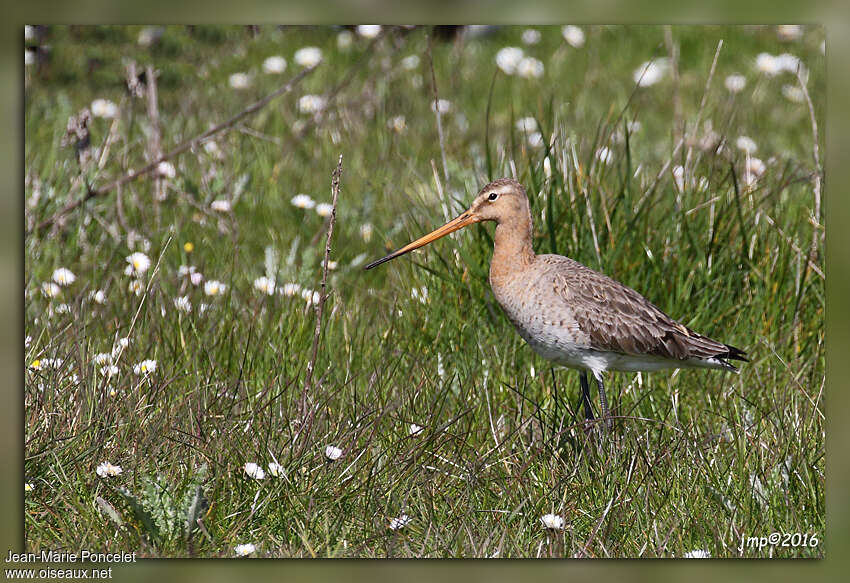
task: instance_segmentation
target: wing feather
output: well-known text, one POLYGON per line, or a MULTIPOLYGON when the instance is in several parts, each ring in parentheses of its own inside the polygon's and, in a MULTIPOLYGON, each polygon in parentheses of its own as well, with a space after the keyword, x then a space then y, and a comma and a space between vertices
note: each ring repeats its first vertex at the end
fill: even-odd
POLYGON ((742 351, 697 333, 675 320, 634 290, 569 258, 555 255, 544 255, 539 258, 556 269, 545 270, 547 277, 551 277, 556 294, 566 302, 580 329, 589 336, 591 348, 634 355, 652 355, 677 360, 719 358, 734 358, 746 360, 742 351))

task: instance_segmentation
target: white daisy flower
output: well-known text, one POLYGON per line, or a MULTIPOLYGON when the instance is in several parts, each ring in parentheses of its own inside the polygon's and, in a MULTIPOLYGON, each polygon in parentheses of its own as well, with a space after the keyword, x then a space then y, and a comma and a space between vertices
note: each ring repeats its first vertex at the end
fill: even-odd
POLYGON ((156 172, 158 176, 171 179, 176 176, 176 170, 173 164, 167 161, 163 161, 158 164, 156 172))
POLYGON ((420 59, 418 55, 410 55, 401 59, 401 65, 403 69, 408 70, 412 70, 418 68, 420 63, 420 59))
POLYGON ((524 56, 523 50, 516 47, 506 47, 499 50, 496 55, 495 60, 498 67, 505 73, 509 75, 512 75, 517 72, 517 69, 524 56))
POLYGON ((181 311, 187 313, 191 313, 191 303, 188 296, 180 296, 174 299, 174 304, 178 311, 181 311))
POLYGON ((539 30, 530 28, 524 30, 521 37, 523 43, 527 45, 534 45, 540 42, 542 36, 539 30))
POLYGON ((239 90, 245 89, 250 86, 251 80, 248 74, 241 72, 236 72, 238 73, 231 74, 228 79, 228 83, 231 88, 239 90))
POLYGON ((435 112, 439 111, 440 114, 446 114, 450 112, 452 108, 452 104, 450 101, 443 99, 439 99, 437 102, 431 101, 431 110, 435 112))
POLYGON ((226 284, 216 280, 210 280, 204 283, 204 291, 205 295, 210 296, 217 296, 223 294, 226 289, 226 284))
POLYGON ((294 60, 297 65, 304 67, 311 67, 319 64, 322 60, 322 53, 320 49, 316 47, 303 47, 295 52, 294 56, 294 60))
POLYGON ((333 210, 333 205, 326 203, 320 203, 315 206, 315 210, 317 214, 323 217, 327 217, 330 216, 333 210))
POLYGON ((25 485, 25 492, 27 493, 33 491, 35 487, 33 483, 29 482, 26 482, 25 485))
POLYGON ((353 42, 353 34, 348 30, 341 30, 337 35, 337 48, 343 51, 347 51, 351 46, 353 42))
POLYGON ((265 472, 261 466, 256 463, 252 462, 247 462, 244 466, 244 471, 249 477, 257 480, 261 480, 265 478, 265 472))
POLYGON ((99 371, 101 375, 108 377, 116 376, 119 372, 118 366, 114 365, 107 365, 100 368, 99 371))
POLYGON ((104 304, 106 301, 106 293, 102 290, 92 290, 88 295, 89 299, 93 301, 98 304, 104 304))
POLYGON ((28 334, 25 338, 25 349, 28 349, 32 341, 32 337, 29 335, 28 334))
POLYGON ((392 530, 399 530, 407 526, 412 519, 406 514, 402 513, 401 515, 390 520, 389 527, 392 530))
POLYGON ((725 82, 725 86, 728 91, 733 94, 737 93, 741 91, 745 88, 746 84, 746 79, 743 75, 739 74, 733 74, 726 77, 725 82))
POLYGON ((73 284, 77 277, 68 269, 63 267, 55 270, 52 275, 52 278, 54 282, 61 286, 67 286, 73 284))
POLYGON ((304 209, 311 209, 315 207, 316 203, 309 195, 305 194, 298 194, 291 199, 291 204, 299 208, 304 209))
POLYGON ((265 59, 262 66, 263 72, 270 74, 282 74, 286 69, 287 63, 284 57, 278 55, 274 55, 265 59))
POLYGON ((521 118, 516 121, 515 126, 519 131, 527 133, 537 131, 538 127, 536 120, 531 116, 521 118))
POLYGON ((144 291, 144 285, 139 279, 135 279, 130 282, 128 286, 128 290, 138 296, 144 291))
POLYGON ((702 549, 693 550, 685 553, 684 558, 711 558, 710 553, 706 550, 702 549))
POLYGON ((150 26, 142 29, 137 38, 138 45, 146 47, 151 45, 155 42, 163 35, 163 28, 155 26, 150 26))
POLYGON ((748 136, 742 135, 737 138, 736 143, 736 147, 744 152, 748 154, 752 154, 757 150, 757 146, 754 140, 748 136))
POLYGON ((129 346, 130 341, 129 337, 122 337, 117 340, 113 348, 112 353, 114 359, 118 354, 129 346))
POLYGON ((57 314, 66 314, 71 312, 71 310, 70 306, 66 303, 61 303, 57 305, 56 306, 54 312, 57 314))
POLYGON ((112 362, 113 355, 110 353, 98 353, 93 356, 92 362, 96 365, 101 366, 112 362))
POLYGON ((104 99, 96 99, 90 104, 90 109, 93 116, 108 119, 116 117, 118 110, 117 105, 112 101, 104 99))
POLYGON ((142 252, 135 252, 127 257, 126 260, 129 264, 128 268, 129 272, 125 269, 125 274, 138 276, 147 271, 151 264, 150 258, 142 252))
POLYGON ((788 42, 799 40, 803 35, 803 27, 799 25, 779 25, 776 30, 778 38, 783 41, 788 42))
POLYGON ((269 473, 274 477, 282 477, 285 473, 283 466, 281 464, 274 462, 268 464, 268 469, 269 473))
POLYGON ((325 450, 325 457, 330 461, 336 461, 341 457, 343 453, 342 449, 332 445, 328 445, 325 450))
POLYGON ((527 139, 529 146, 536 148, 544 146, 544 141, 542 133, 536 131, 528 134, 527 139))
POLYGON ((114 465, 107 461, 108 462, 103 462, 97 466, 96 470, 96 474, 102 478, 119 476, 122 472, 122 468, 118 465, 114 465))
POLYGON ((805 92, 797 85, 793 85, 787 84, 782 87, 781 91, 784 97, 792 102, 801 103, 805 101, 805 92))
POLYGON ((382 29, 381 25, 357 25, 356 30, 357 34, 365 38, 372 39, 377 37, 380 33, 382 29))
POLYGON ((41 286, 41 291, 44 296, 48 298, 54 298, 61 293, 61 288, 56 283, 52 282, 44 282, 41 286))
POLYGON ((582 29, 577 26, 571 25, 562 26, 562 35, 569 45, 575 48, 580 48, 584 46, 585 42, 585 35, 582 29))
POLYGON ((237 545, 234 550, 237 556, 242 557, 249 555, 255 552, 257 547, 252 543, 246 543, 237 545))
POLYGON ((393 117, 389 119, 387 123, 388 127, 398 133, 403 132, 406 128, 406 121, 405 116, 401 115, 393 117))
POLYGON ((746 161, 745 171, 758 177, 764 174, 766 167, 765 163, 760 159, 755 157, 751 157, 746 161))
POLYGON ((134 374, 139 375, 146 375, 151 373, 155 371, 157 367, 157 360, 146 359, 132 366, 134 374))
POLYGON ((301 291, 301 295, 308 305, 318 304, 320 297, 319 292, 308 289, 304 289, 301 291))
POLYGON ((544 74, 544 66, 543 62, 532 57, 524 57, 517 66, 517 74, 525 79, 539 78, 544 74))
POLYGON ((561 516, 554 514, 549 513, 541 517, 541 521, 544 527, 544 528, 554 530, 562 530, 564 527, 564 520, 561 516))
POLYGON ((780 71, 796 74, 799 68, 805 79, 805 67, 799 57, 788 53, 783 53, 775 58, 775 63, 780 71))
POLYGON ((326 102, 323 96, 308 94, 299 98, 298 103, 298 111, 301 113, 315 113, 320 111, 325 107, 326 102))
POLYGON ((224 199, 218 199, 210 202, 210 208, 215 211, 220 212, 227 212, 231 211, 231 201, 224 199))
POLYGON ((365 223, 360 226, 359 231, 360 235, 363 239, 366 242, 370 241, 373 231, 373 226, 369 223, 365 223))
POLYGON ((255 288, 262 293, 268 295, 272 295, 275 290, 275 280, 264 276, 262 276, 254 280, 253 284, 255 288))
POLYGON ((774 76, 781 72, 780 63, 778 62, 776 57, 768 53, 764 52, 757 55, 755 65, 758 71, 769 76, 774 76))
POLYGON ((60 358, 45 358, 43 359, 37 359, 33 361, 30 365, 30 369, 36 370, 59 369, 64 361, 60 358))
POLYGON ((292 297, 300 293, 301 289, 300 285, 296 283, 285 283, 281 288, 281 293, 288 297, 292 297))
POLYGON ((670 67, 668 58, 660 58, 652 61, 643 62, 633 73, 633 80, 641 87, 647 87, 655 84, 663 78, 667 73, 670 67))
POLYGON ((409 435, 414 436, 418 435, 424 431, 423 427, 415 423, 411 423, 409 427, 409 435))
MULTIPOLYGON (((333 270, 337 269, 338 265, 338 261, 333 260, 329 260, 327 263, 328 270, 333 270)), ((325 261, 323 260, 321 264, 323 268, 325 265, 325 261)))

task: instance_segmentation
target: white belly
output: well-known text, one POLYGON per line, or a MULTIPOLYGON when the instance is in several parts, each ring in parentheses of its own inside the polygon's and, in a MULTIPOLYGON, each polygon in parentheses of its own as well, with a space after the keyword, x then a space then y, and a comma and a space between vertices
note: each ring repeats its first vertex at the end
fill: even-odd
POLYGON ((570 368, 590 370, 596 374, 606 371, 652 371, 664 369, 694 366, 695 363, 664 358, 651 355, 633 355, 610 351, 595 350, 586 346, 581 346, 572 341, 571 335, 561 333, 556 329, 550 328, 541 335, 530 334, 528 328, 514 324, 523 338, 535 352, 545 359, 570 368))

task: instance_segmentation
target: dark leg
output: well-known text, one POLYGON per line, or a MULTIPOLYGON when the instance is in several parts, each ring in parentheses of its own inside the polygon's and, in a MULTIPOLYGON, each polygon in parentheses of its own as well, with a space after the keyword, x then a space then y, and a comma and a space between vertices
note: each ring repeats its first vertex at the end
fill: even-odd
POLYGON ((584 404, 585 414, 587 421, 592 421, 594 418, 592 410, 589 385, 587 377, 587 372, 584 370, 580 370, 580 383, 582 394, 582 400, 584 404))
POLYGON ((599 375, 594 375, 596 379, 597 384, 600 397, 600 409, 601 417, 604 421, 604 426, 609 429, 611 428, 611 421, 609 417, 609 412, 606 393, 602 379, 601 374, 599 375))

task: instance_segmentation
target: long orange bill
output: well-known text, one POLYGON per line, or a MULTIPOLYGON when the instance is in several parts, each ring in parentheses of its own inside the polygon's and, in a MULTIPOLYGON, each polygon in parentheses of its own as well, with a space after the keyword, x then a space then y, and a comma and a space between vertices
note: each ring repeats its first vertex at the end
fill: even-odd
POLYGON ((445 236, 453 232, 478 221, 477 217, 467 210, 466 212, 430 233, 412 242, 388 255, 369 264, 363 268, 367 270, 421 247, 429 243, 445 236))

